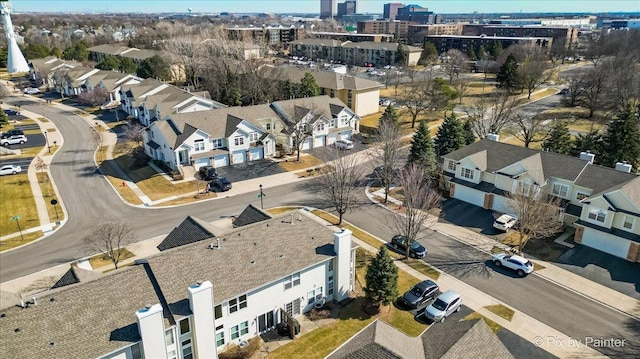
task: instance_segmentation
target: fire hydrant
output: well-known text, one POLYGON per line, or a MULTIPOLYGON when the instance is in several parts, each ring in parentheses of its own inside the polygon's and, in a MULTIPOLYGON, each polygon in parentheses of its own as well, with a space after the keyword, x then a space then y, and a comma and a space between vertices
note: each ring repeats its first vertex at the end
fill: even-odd
POLYGON ((126 187, 126 184, 123 180, 122 185, 122 187, 126 187))

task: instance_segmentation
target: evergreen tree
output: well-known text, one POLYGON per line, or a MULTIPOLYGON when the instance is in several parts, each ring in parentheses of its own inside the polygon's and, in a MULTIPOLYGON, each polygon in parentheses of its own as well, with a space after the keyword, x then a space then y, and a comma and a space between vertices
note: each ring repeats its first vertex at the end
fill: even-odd
POLYGON ((306 72, 302 80, 301 79, 300 96, 303 97, 309 97, 318 96, 320 92, 319 86, 318 86, 314 77, 310 72, 306 72))
POLYGON ((5 111, 0 111, 0 128, 4 126, 9 124, 8 116, 3 112, 5 111))
POLYGON ((135 73, 137 69, 137 65, 131 59, 127 58, 123 58, 120 60, 120 64, 118 68, 119 71, 124 73, 129 74, 135 73))
POLYGON ((475 50, 473 46, 471 46, 468 48, 467 55, 469 59, 469 60, 473 61, 477 60, 477 58, 475 50))
POLYGON ((518 81, 518 76, 517 72, 518 68, 518 64, 516 59, 511 53, 507 58, 505 62, 500 68, 498 73, 496 76, 496 80, 498 83, 498 87, 503 89, 510 90, 514 89, 517 85, 518 81))
POLYGON ((295 98, 296 92, 296 90, 294 85, 288 78, 286 81, 282 83, 282 99, 287 100, 295 98))
POLYGON ((120 65, 120 59, 117 57, 113 56, 109 56, 95 66, 97 69, 109 71, 115 70, 119 69, 120 65))
POLYGON ((503 49, 502 44, 499 42, 494 42, 489 49, 489 53, 494 60, 498 59, 502 53, 503 49))
POLYGON ((407 52, 403 46, 399 40, 397 48, 395 61, 398 66, 406 66, 407 64, 408 56, 407 52))
POLYGON ((58 58, 62 58, 62 51, 57 47, 51 48, 50 55, 54 56, 58 58))
POLYGON ((388 305, 394 301, 399 295, 398 288, 398 269, 389 253, 384 245, 382 245, 375 258, 369 263, 365 277, 366 283, 366 288, 364 288, 366 298, 372 303, 376 305, 388 305))
POLYGON ((232 106, 238 106, 242 105, 242 95, 238 83, 238 79, 237 75, 228 70, 227 71, 227 85, 225 91, 224 101, 227 105, 232 106))
POLYGON ((395 126, 393 127, 399 128, 400 124, 399 119, 399 115, 397 111, 393 105, 389 105, 381 116, 379 121, 382 123, 384 121, 389 121, 395 126))
POLYGON ((628 106, 625 110, 617 115, 617 119, 609 123, 605 134, 603 137, 603 149, 602 153, 603 157, 602 163, 607 166, 614 167, 616 163, 625 161, 637 169, 640 165, 640 130, 632 107, 628 106))
POLYGON ((436 63, 438 59, 438 53, 433 43, 429 42, 425 42, 424 48, 419 59, 418 64, 424 66, 429 66, 436 63))
POLYGON ((573 146, 572 144, 571 137, 567 123, 564 121, 555 121, 547 137, 543 143, 543 149, 557 153, 562 154, 569 154, 571 151, 573 146))
POLYGON ((465 145, 467 145, 471 144, 475 142, 477 138, 474 132, 470 121, 468 120, 466 121, 465 121, 463 125, 463 129, 465 140, 465 145))
POLYGON ((488 55, 483 45, 481 45, 478 50, 477 57, 478 59, 483 60, 487 60, 488 55))
POLYGON ((586 134, 578 134, 575 139, 573 148, 570 154, 575 157, 579 156, 581 152, 589 151, 595 155, 595 162, 600 163, 602 159, 600 155, 602 150, 603 145, 602 140, 602 136, 597 130, 593 130, 586 134))
POLYGON ((49 56, 50 50, 47 46, 40 44, 35 43, 31 43, 22 50, 25 57, 29 60, 44 58, 49 56))
POLYGON ((169 67, 163 59, 163 58, 158 55, 153 56, 153 57, 145 59, 138 67, 136 71, 137 75, 144 78, 156 78, 162 80, 166 80, 170 79, 170 71, 169 67))
POLYGON ((436 154, 433 141, 431 137, 427 121, 421 121, 418 128, 411 141, 411 147, 408 160, 409 163, 414 163, 420 166, 428 176, 435 176, 436 172, 436 154))
POLYGON ((65 49, 63 53, 63 59, 69 60, 84 61, 88 59, 88 49, 86 45, 81 41, 72 46, 65 49))
POLYGON ((446 117, 443 123, 437 133, 435 143, 438 156, 442 156, 465 146, 465 137, 463 125, 453 112, 450 116, 446 117))
POLYGON ((0 48, 0 67, 6 68, 7 66, 8 53, 8 49, 7 47, 4 47, 0 48))

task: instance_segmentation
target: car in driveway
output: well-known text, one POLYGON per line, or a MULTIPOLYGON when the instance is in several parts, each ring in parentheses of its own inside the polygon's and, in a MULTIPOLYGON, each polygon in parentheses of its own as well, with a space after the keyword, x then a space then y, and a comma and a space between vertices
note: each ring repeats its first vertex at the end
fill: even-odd
POLYGON ((426 280, 417 284, 411 289, 405 293, 402 297, 402 303, 407 306, 416 309, 424 305, 435 298, 439 293, 439 289, 438 285, 434 282, 430 280, 426 280))
POLYGON ((495 228, 499 230, 505 231, 505 232, 512 228, 517 222, 517 220, 515 217, 505 214, 503 214, 494 221, 493 226, 495 228))
POLYGON ((39 94, 40 92, 41 91, 37 88, 29 87, 23 90, 24 94, 39 94))
POLYGON ((354 145, 352 141, 340 139, 341 140, 337 140, 334 144, 335 147, 340 150, 350 150, 354 148, 354 145))
POLYGON ((22 170, 20 166, 14 165, 2 165, 4 166, 0 167, 0 175, 7 175, 20 173, 22 170))
POLYGON ((12 135, 6 138, 0 139, 0 145, 5 146, 16 144, 22 144, 26 142, 27 142, 27 140, 26 136, 22 135, 12 135))
POLYGON ((11 109, 5 109, 3 110, 6 115, 19 115, 20 113, 21 112, 11 109))
POLYGON ((230 190, 232 188, 232 184, 227 178, 223 177, 217 177, 212 180, 209 183, 210 188, 216 191, 217 192, 222 192, 230 190))
POLYGON ((457 292, 450 290, 441 294, 424 310, 423 315, 434 322, 444 322, 446 318, 455 312, 459 312, 462 302, 462 298, 457 292))
POLYGON ((202 166, 204 167, 200 167, 198 172, 200 180, 204 180, 209 181, 214 179, 218 177, 217 172, 215 168, 211 166, 202 166))
MULTIPOLYGON (((413 241, 410 246, 409 255, 414 257, 418 259, 422 258, 428 253, 425 247, 421 245, 418 241, 413 241)), ((391 245, 395 250, 402 251, 402 253, 406 253, 407 243, 408 242, 406 237, 402 235, 396 235, 392 238, 391 245)))
POLYGON ((500 253, 493 255, 493 262, 496 267, 504 267, 512 270, 517 272, 518 276, 523 277, 528 274, 532 273, 534 269, 533 265, 530 261, 523 257, 516 255, 511 255, 504 253, 500 253))
POLYGON ((20 135, 24 135, 24 132, 21 130, 17 129, 13 129, 3 133, 0 137, 0 138, 5 139, 3 138, 8 138, 12 136, 20 135))

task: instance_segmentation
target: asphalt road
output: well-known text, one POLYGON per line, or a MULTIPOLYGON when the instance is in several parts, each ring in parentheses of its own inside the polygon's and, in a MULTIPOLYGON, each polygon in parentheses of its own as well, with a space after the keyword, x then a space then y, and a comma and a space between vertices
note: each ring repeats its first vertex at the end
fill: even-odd
MULTIPOLYGON (((54 107, 44 107, 45 115, 55 124, 65 139, 65 144, 55 156, 51 170, 67 210, 69 218, 67 224, 47 239, 17 250, 0 254, 0 281, 6 281, 80 258, 94 252, 82 246, 82 241, 91 231, 95 224, 107 221, 129 221, 141 240, 167 233, 180 223, 188 214, 209 221, 240 213, 248 203, 259 203, 252 193, 174 208, 152 209, 140 209, 123 204, 101 176, 97 175, 92 155, 98 144, 98 137, 87 122, 70 111, 62 111, 54 107)), ((524 278, 516 278, 508 273, 497 272, 487 263, 488 255, 441 234, 425 230, 427 237, 421 241, 429 250, 428 261, 484 292, 574 338, 582 340, 597 337, 626 339, 626 346, 622 348, 596 348, 604 353, 616 357, 640 357, 640 322, 534 275, 524 278)), ((307 181, 266 189, 265 206, 292 205, 324 206, 307 181)), ((372 204, 363 204, 354 212, 346 215, 346 219, 382 238, 390 238, 388 219, 390 212, 372 204)), ((37 108, 24 99, 18 99, 25 109, 37 108)), ((9 98, 4 101, 9 102, 17 99, 9 98)), ((362 203, 367 202, 362 193, 362 203)))

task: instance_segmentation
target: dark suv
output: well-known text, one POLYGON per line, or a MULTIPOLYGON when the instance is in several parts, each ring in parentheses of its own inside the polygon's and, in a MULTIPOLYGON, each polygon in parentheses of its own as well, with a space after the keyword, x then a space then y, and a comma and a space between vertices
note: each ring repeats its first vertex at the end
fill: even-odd
POLYGON ((199 178, 202 180, 207 180, 207 181, 215 179, 217 177, 217 173, 215 168, 211 166, 202 166, 204 167, 200 167, 198 174, 199 174, 199 178))
POLYGON ((223 177, 215 177, 209 184, 211 189, 212 189, 218 192, 222 192, 230 190, 232 188, 232 184, 227 178, 223 177))
MULTIPOLYGON (((418 241, 414 241, 410 247, 409 255, 419 259, 424 257, 427 253, 426 248, 421 245, 418 241)), ((401 253, 406 253, 407 238, 402 235, 397 235, 392 238, 391 245, 394 248, 403 252, 401 253)))
POLYGON ((418 308, 424 305, 434 299, 439 293, 439 289, 438 285, 434 282, 430 280, 426 280, 417 284, 410 290, 405 293, 402 298, 402 303, 412 308, 418 308))
POLYGON ((1 134, 1 138, 3 139, 11 137, 11 136, 24 135, 24 132, 21 130, 17 129, 13 129, 1 134))

